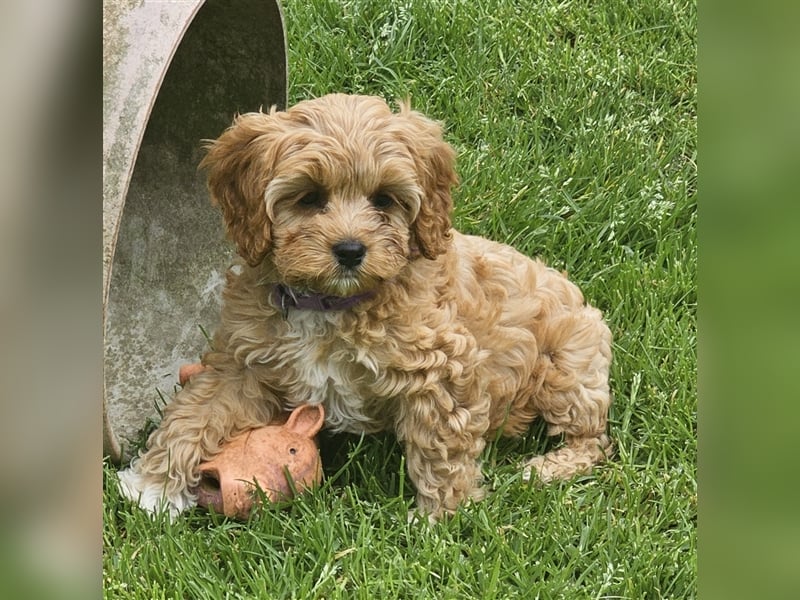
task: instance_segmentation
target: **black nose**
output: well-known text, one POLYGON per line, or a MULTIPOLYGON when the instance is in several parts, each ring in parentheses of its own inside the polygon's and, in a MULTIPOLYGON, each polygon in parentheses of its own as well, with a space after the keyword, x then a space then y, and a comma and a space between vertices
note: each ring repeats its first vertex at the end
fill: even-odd
POLYGON ((340 265, 349 268, 355 268, 361 264, 366 253, 366 248, 362 243, 355 241, 344 241, 336 244, 332 247, 333 253, 340 265))

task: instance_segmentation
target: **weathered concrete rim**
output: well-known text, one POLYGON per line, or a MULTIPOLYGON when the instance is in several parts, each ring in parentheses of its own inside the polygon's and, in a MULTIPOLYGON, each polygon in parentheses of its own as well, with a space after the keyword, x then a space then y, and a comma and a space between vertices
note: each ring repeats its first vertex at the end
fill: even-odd
POLYGON ((103 170, 103 267, 103 299, 104 319, 113 265, 113 258, 129 185, 146 126, 170 63, 185 34, 205 0, 183 0, 179 2, 149 2, 145 0, 124 13, 123 3, 112 4, 104 3, 103 170), (138 40, 136 48, 127 46, 114 66, 110 46, 124 43, 118 38, 127 32, 147 29, 162 30, 164 21, 174 23, 178 29, 169 35, 149 37, 138 40), (143 61, 152 61, 153 67, 143 76, 136 77, 143 61), (135 112, 123 119, 126 107, 136 107, 135 112), (114 15, 114 6, 120 11, 114 15), (116 178, 110 173, 116 171, 116 178))

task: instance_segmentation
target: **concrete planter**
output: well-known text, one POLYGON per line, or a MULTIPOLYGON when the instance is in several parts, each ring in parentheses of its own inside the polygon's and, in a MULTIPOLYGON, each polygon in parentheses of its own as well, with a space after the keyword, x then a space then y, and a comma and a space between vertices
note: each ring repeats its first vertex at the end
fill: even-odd
POLYGON ((159 391, 168 399, 177 381, 178 366, 197 359, 208 346, 201 327, 210 333, 215 328, 225 270, 233 255, 232 245, 225 240, 219 212, 210 205, 203 177, 196 169, 202 153, 202 140, 216 138, 230 123, 235 113, 285 106, 287 74, 285 33, 280 6, 276 0, 178 0, 167 2, 152 0, 104 2, 104 223, 103 240, 105 361, 103 410, 104 422, 104 454, 115 461, 129 459, 132 445, 161 402, 159 391))

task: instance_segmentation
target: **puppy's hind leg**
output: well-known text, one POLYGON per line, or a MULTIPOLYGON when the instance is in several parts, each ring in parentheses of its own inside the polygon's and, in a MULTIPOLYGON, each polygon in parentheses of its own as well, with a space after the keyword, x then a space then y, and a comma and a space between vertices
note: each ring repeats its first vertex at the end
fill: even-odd
POLYGON ((548 422, 548 435, 564 434, 565 445, 544 455, 534 457, 524 464, 523 478, 527 480, 535 473, 542 482, 549 482, 591 472, 593 466, 609 457, 613 452, 611 441, 606 432, 608 412, 611 402, 608 379, 611 356, 611 334, 597 309, 587 306, 577 311, 553 317, 544 329, 540 342, 540 359, 543 363, 543 382, 540 390, 532 401, 537 411, 548 422))
POLYGON ((194 505, 196 500, 191 491, 199 482, 198 465, 217 454, 223 442, 242 430, 258 426, 270 421, 277 408, 277 402, 270 402, 250 372, 245 371, 232 375, 213 369, 207 369, 195 375, 165 408, 163 421, 148 439, 146 451, 131 462, 131 467, 118 473, 122 493, 145 509, 155 513, 167 509, 173 516, 194 505))

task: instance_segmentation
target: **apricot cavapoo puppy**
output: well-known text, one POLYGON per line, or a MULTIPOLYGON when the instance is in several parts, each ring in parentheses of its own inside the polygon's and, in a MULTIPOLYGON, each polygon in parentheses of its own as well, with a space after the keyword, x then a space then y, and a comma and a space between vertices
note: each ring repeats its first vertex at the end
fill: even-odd
POLYGON ((558 272, 504 245, 451 230, 451 187, 457 182, 452 148, 443 140, 441 126, 403 104, 394 112, 379 98, 335 94, 297 104, 285 112, 243 114, 210 146, 201 166, 207 170, 211 197, 222 209, 227 229, 244 261, 229 269, 220 324, 203 366, 165 408, 163 422, 149 438, 146 449, 120 476, 124 493, 152 511, 167 507, 174 515, 195 503, 191 489, 199 484, 198 464, 213 457, 231 436, 266 423, 300 403, 323 403, 328 430, 363 433, 393 430, 404 448, 409 475, 415 487, 418 509, 433 519, 452 512, 465 500, 482 498, 480 456, 487 440, 499 433, 518 436, 537 416, 549 423, 548 435, 564 434, 564 446, 526 462, 525 478, 534 471, 543 482, 585 473, 612 451, 606 429, 610 398, 608 379, 612 337, 598 310, 586 304, 579 289, 558 272))

